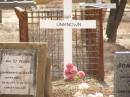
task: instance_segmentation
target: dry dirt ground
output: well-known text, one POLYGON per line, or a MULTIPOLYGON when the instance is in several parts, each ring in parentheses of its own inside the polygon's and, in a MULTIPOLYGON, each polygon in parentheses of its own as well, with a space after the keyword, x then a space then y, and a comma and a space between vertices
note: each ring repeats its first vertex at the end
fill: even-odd
MULTIPOLYGON (((105 83, 100 83, 94 79, 88 78, 84 81, 88 83, 89 83, 91 87, 88 91, 89 93, 100 92, 104 93, 105 97, 108 97, 108 95, 113 94, 113 83, 114 73, 113 75, 114 70, 113 69, 115 64, 114 63, 114 53, 117 51, 123 51, 130 50, 130 19, 129 14, 130 14, 129 12, 124 14, 123 20, 120 25, 118 30, 117 43, 115 44, 111 44, 106 42, 106 37, 105 32, 106 26, 106 22, 104 22, 104 54, 105 72, 105 83)), ((3 10, 3 19, 1 24, 0 25, 0 42, 18 42, 19 40, 19 23, 17 18, 13 10, 3 10)), ((53 96, 56 97, 73 97, 72 95, 77 91, 76 89, 77 85, 81 83, 81 81, 67 82, 62 81, 64 80, 59 80, 61 81, 52 82, 53 84, 53 96)), ((107 21, 107 16, 106 19, 107 21)))

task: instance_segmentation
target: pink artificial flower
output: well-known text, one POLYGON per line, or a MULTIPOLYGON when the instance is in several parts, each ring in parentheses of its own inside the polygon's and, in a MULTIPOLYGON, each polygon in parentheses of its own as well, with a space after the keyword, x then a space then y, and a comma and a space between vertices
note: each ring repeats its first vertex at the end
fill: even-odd
POLYGON ((66 68, 65 73, 66 79, 70 80, 74 79, 74 76, 78 73, 72 73, 67 69, 66 68))
POLYGON ((72 74, 65 74, 64 77, 65 75, 65 79, 71 81, 69 80, 74 80, 74 75, 72 74))
POLYGON ((64 72, 66 74, 75 74, 73 75, 77 74, 78 71, 76 66, 72 64, 67 64, 65 69, 64 72))
POLYGON ((72 66, 74 67, 69 71, 73 74, 77 74, 78 71, 76 66, 72 66))
POLYGON ((74 64, 67 64, 66 67, 68 69, 72 69, 74 66, 74 64))
POLYGON ((70 70, 66 68, 65 67, 64 74, 67 75, 71 74, 70 70))
POLYGON ((85 75, 84 71, 78 71, 77 75, 81 78, 85 78, 86 74, 85 75))
POLYGON ((67 74, 67 79, 70 80, 74 80, 74 75, 72 74, 68 75, 67 74))
POLYGON ((76 66, 72 64, 67 64, 65 69, 64 72, 65 75, 67 80, 73 80, 75 76, 76 76, 78 71, 76 66))

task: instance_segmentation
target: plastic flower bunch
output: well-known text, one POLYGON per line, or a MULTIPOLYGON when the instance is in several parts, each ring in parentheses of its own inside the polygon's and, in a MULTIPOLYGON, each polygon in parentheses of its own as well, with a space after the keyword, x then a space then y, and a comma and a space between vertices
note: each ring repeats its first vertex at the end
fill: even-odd
POLYGON ((81 79, 82 79, 87 75, 82 71, 78 71, 77 76, 78 77, 81 79))
POLYGON ((90 94, 86 96, 88 97, 104 97, 102 93, 96 93, 94 94, 90 94))
POLYGON ((90 95, 83 94, 79 92, 78 92, 73 96, 76 97, 104 97, 102 93, 96 93, 95 95, 93 94, 88 94, 90 95))
POLYGON ((97 92, 94 94, 86 94, 86 92, 90 86, 86 83, 81 83, 78 87, 78 93, 77 91, 74 95, 74 97, 104 97, 102 93, 97 92))
POLYGON ((87 90, 90 86, 86 83, 81 83, 78 87, 79 90, 82 91, 87 90))
POLYGON ((73 80, 76 78, 82 79, 85 78, 86 75, 85 74, 83 71, 78 71, 77 67, 73 64, 67 64, 64 70, 65 81, 66 80, 70 80, 68 81, 73 80))
POLYGON ((81 83, 78 87, 78 92, 75 93, 74 97, 87 97, 86 93, 84 93, 88 90, 89 86, 87 83, 81 83))

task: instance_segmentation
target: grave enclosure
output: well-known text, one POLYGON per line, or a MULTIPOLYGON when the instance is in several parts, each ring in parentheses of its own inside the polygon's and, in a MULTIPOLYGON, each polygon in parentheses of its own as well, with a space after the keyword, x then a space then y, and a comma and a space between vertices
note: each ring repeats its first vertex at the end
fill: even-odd
MULTIPOLYGON (((63 9, 61 8, 48 7, 44 6, 46 7, 37 8, 39 9, 35 8, 28 10, 24 10, 20 8, 15 8, 15 11, 19 19, 20 39, 21 42, 48 42, 48 46, 49 56, 52 66, 53 78, 58 79, 63 77, 64 64, 62 63, 64 62, 63 57, 63 30, 61 29, 41 29, 40 26, 40 20, 44 19, 44 20, 48 19, 49 20, 63 20, 63 9)), ((79 69, 84 71, 89 74, 95 76, 97 79, 102 80, 104 79, 104 72, 103 53, 103 32, 102 28, 103 16, 104 11, 100 8, 92 8, 94 7, 86 8, 74 7, 73 12, 73 19, 76 20, 96 20, 96 29, 73 29, 73 63, 76 64, 79 69)))
POLYGON ((50 64, 47 63, 47 44, 45 43, 0 43, 0 84, 0 97, 51 97, 51 81, 50 68, 50 64))

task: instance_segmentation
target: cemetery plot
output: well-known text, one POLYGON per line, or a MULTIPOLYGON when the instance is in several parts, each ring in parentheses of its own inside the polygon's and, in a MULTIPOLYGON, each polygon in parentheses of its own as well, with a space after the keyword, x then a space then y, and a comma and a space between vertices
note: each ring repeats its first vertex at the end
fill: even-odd
MULTIPOLYGON (((18 8, 15 10, 20 22, 20 41, 43 42, 45 41, 48 42, 48 46, 49 54, 53 68, 52 69, 53 74, 53 78, 58 78, 63 77, 64 60, 63 55, 64 57, 63 50, 63 30, 61 29, 41 29, 40 26, 40 20, 44 19, 53 20, 63 20, 63 9, 61 8, 48 8, 34 9, 20 12, 18 8), (24 17, 21 17, 21 15, 24 15, 24 17)), ((99 77, 101 74, 103 79, 103 73, 97 73, 97 71, 100 72, 102 72, 103 68, 103 59, 102 61, 103 56, 101 55, 104 54, 100 52, 103 45, 102 44, 102 29, 100 28, 102 24, 102 13, 101 15, 99 14, 103 12, 102 11, 102 10, 97 8, 95 9, 91 8, 87 9, 86 8, 84 9, 74 9, 73 12, 73 19, 76 20, 95 20, 97 21, 96 25, 96 29, 73 29, 73 47, 73 63, 77 65, 77 67, 81 70, 83 70, 91 75, 93 75, 97 77, 97 78, 101 78, 99 77), (91 15, 90 13, 91 11, 91 15)))

